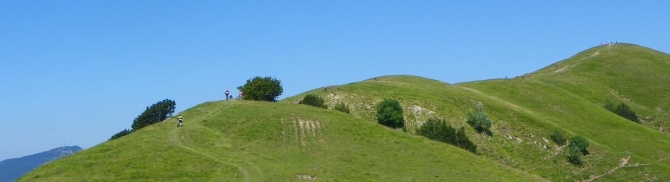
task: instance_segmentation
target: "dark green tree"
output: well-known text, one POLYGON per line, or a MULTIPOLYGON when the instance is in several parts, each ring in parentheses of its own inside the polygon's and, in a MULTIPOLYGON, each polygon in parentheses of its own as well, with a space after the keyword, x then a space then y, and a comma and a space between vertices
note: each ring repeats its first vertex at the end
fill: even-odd
POLYGON ((300 102, 299 100, 299 104, 303 104, 321 108, 327 108, 327 107, 323 98, 320 97, 312 94, 307 94, 300 102))
POLYGON ((132 126, 132 131, 138 130, 146 126, 163 121, 168 118, 172 116, 176 107, 176 102, 172 100, 166 99, 154 104, 146 108, 147 109, 134 119, 132 126))
POLYGON ((267 77, 260 77, 258 76, 251 79, 247 80, 246 84, 240 89, 243 93, 243 98, 241 98, 245 100, 268 101, 275 102, 278 96, 279 96, 283 93, 283 89, 281 85, 281 81, 275 78, 267 77))
POLYGON ((386 99, 377 105, 377 119, 378 123, 392 128, 404 128, 404 119, 402 107, 398 101, 393 99, 386 99))
POLYGON ((487 132, 488 135, 490 132, 490 127, 492 126, 492 122, 490 118, 486 115, 483 108, 483 105, 480 101, 476 106, 476 110, 473 112, 469 112, 468 115, 468 119, 467 123, 474 127, 478 132, 487 132))
POLYGON ((121 131, 116 134, 115 134, 108 140, 113 140, 124 136, 129 134, 133 131, 126 129, 125 129, 121 131))

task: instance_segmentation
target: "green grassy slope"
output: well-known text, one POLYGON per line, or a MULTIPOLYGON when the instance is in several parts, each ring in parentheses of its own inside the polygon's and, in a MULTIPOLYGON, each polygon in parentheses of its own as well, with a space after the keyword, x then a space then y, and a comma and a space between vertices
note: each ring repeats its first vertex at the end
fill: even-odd
POLYGON ((319 179, 415 181, 519 181, 537 180, 568 181, 594 180, 607 181, 670 181, 670 133, 667 128, 670 123, 670 94, 670 55, 631 44, 619 44, 595 47, 518 79, 501 79, 452 84, 414 76, 388 76, 331 87, 328 92, 317 89, 273 103, 243 102, 238 101, 206 103, 185 111, 187 127, 176 129, 173 121, 152 126, 118 140, 105 143, 40 168, 25 176, 22 180, 69 181, 100 179, 113 181, 122 180, 212 180, 285 181, 315 177, 319 179), (477 155, 445 144, 430 141, 414 135, 417 128, 430 117, 444 118, 454 127, 465 126, 467 135, 478 145, 477 155), (375 105, 385 98, 393 98, 399 100, 404 109, 408 127, 406 132, 388 129, 375 124, 375 105), (589 155, 582 158, 585 165, 575 166, 566 160, 567 148, 553 143, 548 135, 552 129, 564 129, 570 136, 581 135, 590 140, 589 155), (466 115, 478 102, 482 102, 486 112, 493 121, 492 136, 477 133, 465 123, 466 115), (642 124, 631 122, 605 110, 603 105, 607 99, 628 104, 642 118, 642 124), (307 94, 316 94, 324 97, 330 109, 326 110, 295 104, 307 94), (352 109, 350 115, 332 110, 337 103, 346 103, 352 109))
POLYGON ((623 102, 631 106, 633 110, 637 112, 644 125, 670 135, 670 129, 666 129, 670 124, 670 93, 670 72, 670 55, 640 46, 629 44, 615 44, 595 47, 582 52, 553 66, 546 67, 536 72, 532 79, 548 83, 569 91, 599 105, 603 105, 607 99, 617 102, 623 102))
POLYGON ((307 179, 353 181, 369 180, 378 181, 542 181, 543 179, 460 149, 383 127, 336 111, 286 103, 270 103, 238 101, 204 103, 182 113, 185 119, 185 126, 177 129, 174 119, 147 127, 122 138, 102 144, 43 166, 24 176, 20 181, 90 181, 94 180, 111 181, 290 181, 307 179))
POLYGON ((455 126, 466 126, 466 114, 478 102, 483 102, 488 115, 494 119, 493 136, 478 134, 469 127, 468 135, 478 144, 479 154, 507 165, 556 181, 593 180, 617 181, 670 180, 670 139, 666 130, 659 132, 670 121, 667 113, 670 84, 670 55, 629 44, 619 44, 610 46, 600 46, 584 51, 571 58, 547 67, 520 79, 502 79, 462 83, 454 85, 414 76, 391 76, 381 77, 376 81, 370 80, 331 87, 327 93, 319 88, 284 100, 289 103, 296 103, 306 94, 315 94, 323 96, 331 108, 338 103, 346 103, 352 108, 352 115, 374 123, 375 104, 386 98, 397 98, 404 107, 410 134, 430 117, 444 118, 455 126), (586 136, 591 142, 589 149, 591 155, 583 157, 585 164, 581 166, 570 165, 566 160, 567 149, 550 141, 549 132, 555 128, 562 129, 572 135, 586 136), (606 99, 626 102, 644 119, 642 125, 631 122, 607 111, 602 106, 606 99))

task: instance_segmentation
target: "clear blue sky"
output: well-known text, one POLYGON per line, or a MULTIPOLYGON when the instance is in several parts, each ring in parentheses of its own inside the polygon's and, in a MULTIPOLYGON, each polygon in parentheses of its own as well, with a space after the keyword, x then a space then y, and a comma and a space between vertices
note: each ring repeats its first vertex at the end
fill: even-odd
POLYGON ((284 90, 283 98, 326 85, 344 84, 383 75, 410 74, 455 83, 519 75, 536 70, 606 41, 630 42, 670 53, 670 1, 567 1, 563 2, 509 1, 307 1, 0 1, 0 85, 0 114, 3 120, 0 129, 0 160, 22 156, 65 145, 76 145, 89 148, 105 141, 112 135, 130 126, 133 119, 149 105, 166 98, 176 100, 178 112, 203 102, 223 99, 223 93, 227 88, 237 95, 235 88, 254 76, 272 76, 281 80, 284 90))

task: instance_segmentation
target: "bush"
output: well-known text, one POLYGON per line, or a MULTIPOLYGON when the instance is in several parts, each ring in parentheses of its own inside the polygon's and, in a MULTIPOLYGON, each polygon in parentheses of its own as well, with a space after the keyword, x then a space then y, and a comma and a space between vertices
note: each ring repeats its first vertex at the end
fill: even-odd
POLYGON ((153 104, 149 107, 137 117, 134 120, 132 126, 132 130, 138 130, 146 126, 163 121, 169 117, 171 117, 174 111, 176 106, 176 102, 172 100, 166 99, 153 104))
POLYGON ((386 99, 377 105, 377 119, 378 123, 392 128, 404 128, 404 119, 403 112, 402 108, 400 104, 397 100, 390 99, 386 99))
POLYGON ((457 146, 476 154, 476 146, 473 142, 469 140, 465 134, 464 128, 462 127, 458 131, 454 128, 449 125, 443 120, 435 118, 430 118, 427 122, 422 125, 417 132, 420 135, 433 140, 442 142, 457 146))
POLYGON ((579 148, 573 145, 570 145, 568 155, 568 161, 571 163, 578 165, 582 164, 581 156, 582 154, 579 149, 579 148))
POLYGON ((478 132, 486 132, 490 135, 490 127, 492 126, 492 122, 485 113, 483 109, 483 105, 480 101, 476 106, 476 110, 473 112, 469 112, 468 115, 468 119, 467 123, 474 127, 478 132))
POLYGON ((636 114, 636 113, 631 110, 630 109, 626 104, 622 103, 615 109, 614 113, 615 113, 620 116, 634 122, 639 123, 640 123, 639 119, 636 114))
POLYGON ((447 124, 444 120, 439 119, 435 118, 430 118, 421 126, 417 132, 420 135, 430 139, 447 143, 455 145, 457 143, 456 136, 456 129, 447 124))
POLYGON ((350 112, 350 110, 348 106, 344 103, 340 103, 335 106, 335 110, 336 110, 349 114, 350 112))
POLYGON ((571 138, 571 142, 569 148, 568 159, 571 163, 576 164, 582 164, 581 157, 583 155, 588 155, 589 153, 587 149, 589 145, 589 141, 584 137, 578 135, 571 138))
POLYGON ((578 135, 571 138, 571 145, 573 145, 577 147, 582 154, 587 155, 588 153, 587 147, 590 145, 588 140, 584 137, 578 135))
POLYGON ((459 131, 457 133, 457 142, 458 140, 457 146, 459 146, 459 147, 467 150, 473 153, 476 153, 476 146, 473 142, 469 140, 465 134, 465 132, 464 127, 461 127, 459 131))
POLYGON ((113 140, 124 136, 129 134, 133 131, 127 130, 129 129, 125 129, 121 131, 116 134, 115 134, 108 140, 113 140))
POLYGON ((550 135, 551 139, 557 144, 561 146, 566 144, 567 140, 567 138, 565 134, 562 130, 555 128, 557 129, 553 129, 550 135))
POLYGON ((614 112, 616 108, 617 107, 615 103, 610 100, 606 100, 606 102, 604 108, 612 112, 614 112))
POLYGON ((327 108, 327 106, 323 103, 325 103, 324 99, 318 96, 311 94, 307 94, 299 103, 299 104, 303 104, 321 108, 327 108))
POLYGON ((634 111, 630 110, 629 106, 628 106, 624 103, 618 104, 620 105, 615 105, 612 101, 608 100, 607 100, 605 105, 604 108, 622 117, 634 122, 639 123, 640 123, 640 121, 638 117, 634 111))
POLYGON ((244 86, 238 87, 243 94, 241 98, 245 100, 268 101, 275 102, 278 96, 279 96, 283 93, 283 89, 280 81, 274 78, 268 77, 260 77, 258 76, 248 80, 244 86))

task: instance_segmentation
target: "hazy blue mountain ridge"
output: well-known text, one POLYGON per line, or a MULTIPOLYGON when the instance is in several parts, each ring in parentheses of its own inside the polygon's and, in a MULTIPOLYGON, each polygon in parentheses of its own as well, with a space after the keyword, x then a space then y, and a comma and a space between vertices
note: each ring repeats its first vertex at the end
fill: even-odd
POLYGON ((83 149, 78 146, 63 146, 65 147, 60 147, 43 152, 22 157, 9 159, 0 161, 0 182, 7 182, 16 180, 25 174, 42 165, 49 162, 60 158, 66 156, 73 154, 83 149))

